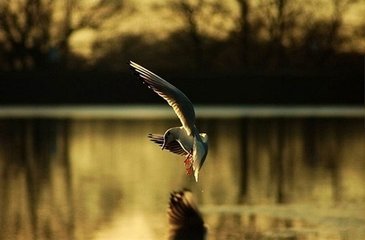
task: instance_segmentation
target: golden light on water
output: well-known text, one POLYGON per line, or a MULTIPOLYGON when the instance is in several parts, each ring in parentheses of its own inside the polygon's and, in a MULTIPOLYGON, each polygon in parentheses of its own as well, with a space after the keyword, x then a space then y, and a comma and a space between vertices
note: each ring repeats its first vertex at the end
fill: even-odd
POLYGON ((186 187, 191 189, 209 227, 209 240, 249 238, 255 240, 266 238, 282 239, 286 236, 297 237, 306 240, 325 240, 340 239, 345 234, 350 239, 361 240, 365 237, 364 212, 365 189, 362 184, 365 178, 363 119, 363 107, 348 112, 331 109, 314 111, 290 109, 277 109, 276 115, 274 109, 242 109, 240 113, 237 108, 229 109, 221 108, 222 116, 217 109, 199 109, 199 127, 210 134, 210 151, 198 183, 186 176, 182 157, 163 151, 147 139, 147 133, 163 133, 167 128, 179 124, 170 109, 166 108, 142 109, 119 108, 101 109, 57 109, 52 108, 16 111, 7 108, 8 115, 0 115, 0 168, 3 178, 0 184, 0 209, 2 225, 1 239, 46 239, 50 235, 57 239, 92 239, 96 240, 129 239, 166 239, 168 225, 166 214, 169 192, 186 187), (42 119, 38 116, 49 116, 42 119))

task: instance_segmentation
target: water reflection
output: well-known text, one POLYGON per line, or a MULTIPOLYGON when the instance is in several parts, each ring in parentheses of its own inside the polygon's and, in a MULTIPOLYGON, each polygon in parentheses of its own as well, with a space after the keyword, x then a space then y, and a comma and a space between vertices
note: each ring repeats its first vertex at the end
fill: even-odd
POLYGON ((365 239, 365 219, 360 213, 364 212, 365 190, 363 186, 365 178, 363 119, 257 119, 229 119, 205 119, 198 123, 202 130, 209 132, 211 144, 210 154, 202 171, 199 184, 185 175, 182 159, 161 151, 145 137, 152 130, 157 133, 177 123, 169 120, 107 120, 4 119, 0 121, 0 239, 165 239, 167 232, 167 221, 166 212, 169 193, 173 190, 189 187, 196 196, 209 227, 209 239, 365 239), (336 212, 335 206, 351 206, 351 211, 336 212), (261 209, 254 208, 261 204, 267 204, 273 208, 261 209), (301 208, 290 208, 292 204, 307 204, 301 208), (234 206, 220 211, 220 206, 234 206))

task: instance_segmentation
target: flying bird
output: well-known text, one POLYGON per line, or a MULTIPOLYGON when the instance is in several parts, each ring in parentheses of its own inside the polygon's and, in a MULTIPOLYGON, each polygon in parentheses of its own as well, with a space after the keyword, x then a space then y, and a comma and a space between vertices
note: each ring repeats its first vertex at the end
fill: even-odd
POLYGON ((181 190, 183 191, 175 191, 170 194, 170 198, 168 212, 168 219, 170 227, 169 232, 169 240, 204 240, 206 236, 207 232, 207 228, 204 223, 202 216, 197 207, 196 203, 190 190, 186 189, 181 190))
POLYGON ((154 142, 160 146, 163 151, 165 149, 175 154, 182 155, 186 158, 184 162, 187 175, 194 175, 196 182, 198 182, 199 172, 206 158, 208 151, 208 137, 206 133, 200 133, 195 125, 195 113, 193 105, 186 95, 177 88, 162 78, 143 67, 131 61, 130 60, 130 65, 135 74, 152 90, 166 101, 172 107, 183 126, 169 128, 163 135, 157 134, 149 134, 148 137, 154 142))

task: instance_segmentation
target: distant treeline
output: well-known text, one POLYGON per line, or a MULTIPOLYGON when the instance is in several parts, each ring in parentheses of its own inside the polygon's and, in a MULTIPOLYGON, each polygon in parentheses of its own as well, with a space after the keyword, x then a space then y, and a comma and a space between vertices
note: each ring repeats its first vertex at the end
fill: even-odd
POLYGON ((326 70, 353 68, 358 65, 361 72, 363 64, 363 53, 360 46, 365 36, 365 22, 349 23, 346 17, 351 8, 363 6, 359 0, 324 0, 312 2, 300 0, 293 1, 283 0, 253 1, 249 0, 214 1, 200 0, 191 1, 177 0, 149 6, 148 12, 161 17, 166 25, 181 24, 173 30, 166 32, 152 19, 145 17, 136 4, 125 1, 99 1, 86 5, 79 1, 39 1, 25 0, 25 1, 0 4, 0 70, 14 71, 54 69, 59 70, 82 70, 122 71, 127 69, 127 62, 131 59, 158 70, 214 73, 215 72, 250 71, 254 73, 284 71, 305 71, 317 73, 326 70), (91 45, 89 57, 77 55, 71 45, 71 38, 85 29, 98 35, 91 45), (149 21, 149 33, 134 31, 118 32, 118 26, 124 22, 130 27, 137 23, 129 23, 129 18, 138 18, 143 26, 149 21), (114 27, 107 31, 104 26, 112 23, 114 27), (110 37, 102 37, 107 32, 110 37))
POLYGON ((346 21, 347 11, 361 2, 356 0, 320 0, 314 4, 301 0, 291 1, 283 0, 253 1, 249 0, 213 1, 201 0, 191 1, 175 0, 151 6, 148 12, 158 14, 167 26, 180 21, 180 27, 165 33, 160 25, 143 15, 133 3, 122 1, 97 1, 87 6, 80 1, 40 1, 27 0, 0 3, 0 104, 97 104, 160 103, 160 99, 140 84, 128 70, 128 61, 132 60, 161 75, 183 90, 195 103, 236 104, 364 104, 364 54, 356 44, 365 38, 365 22, 351 25, 346 21), (71 38, 85 30, 98 34, 92 43, 89 57, 79 55, 72 49, 71 38), (118 26, 124 22, 129 26, 135 26, 128 20, 136 16, 141 25, 149 23, 151 32, 118 32, 118 26), (109 31, 110 37, 104 37, 106 23, 115 24, 109 31), (227 3, 235 4, 235 12, 227 3), (163 33, 166 37, 157 37, 163 33))

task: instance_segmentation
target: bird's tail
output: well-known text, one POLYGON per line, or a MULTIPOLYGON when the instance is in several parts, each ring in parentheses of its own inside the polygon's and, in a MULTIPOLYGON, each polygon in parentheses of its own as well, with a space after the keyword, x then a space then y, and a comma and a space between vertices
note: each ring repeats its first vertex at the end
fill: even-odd
MULTIPOLYGON (((187 154, 177 141, 172 141, 174 142, 170 142, 167 146, 166 144, 165 149, 166 149, 171 152, 176 154, 185 156, 187 154)), ((164 136, 159 134, 148 134, 148 136, 149 140, 157 144, 158 144, 161 148, 164 142, 164 136)))
POLYGON ((152 133, 148 134, 148 136, 149 140, 159 145, 161 146, 159 147, 161 147, 164 141, 164 139, 163 135, 157 134, 150 134, 152 133))

